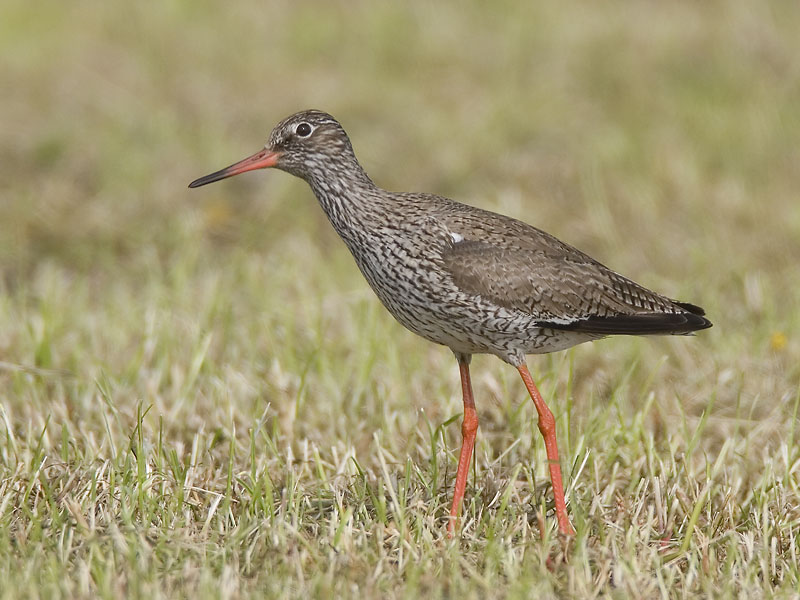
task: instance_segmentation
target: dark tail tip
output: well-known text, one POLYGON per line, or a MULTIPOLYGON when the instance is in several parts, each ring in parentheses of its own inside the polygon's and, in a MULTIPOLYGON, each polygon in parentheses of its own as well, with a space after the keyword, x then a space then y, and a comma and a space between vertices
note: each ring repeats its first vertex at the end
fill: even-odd
POLYGON ((691 328, 691 330, 700 330, 712 327, 712 322, 704 317, 705 311, 703 308, 689 303, 681 302, 675 302, 676 305, 687 311, 688 312, 683 315, 686 319, 687 328, 691 328))

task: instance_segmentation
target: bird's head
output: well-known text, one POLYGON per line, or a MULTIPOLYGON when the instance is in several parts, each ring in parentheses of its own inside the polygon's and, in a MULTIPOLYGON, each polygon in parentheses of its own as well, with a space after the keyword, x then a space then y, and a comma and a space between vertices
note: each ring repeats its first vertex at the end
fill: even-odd
POLYGON ((197 187, 252 170, 274 167, 307 180, 316 172, 323 171, 343 162, 349 162, 350 158, 355 159, 349 139, 341 125, 330 115, 324 112, 315 110, 306 110, 288 117, 275 126, 265 147, 251 156, 216 172, 193 181, 188 187, 192 188, 197 187))

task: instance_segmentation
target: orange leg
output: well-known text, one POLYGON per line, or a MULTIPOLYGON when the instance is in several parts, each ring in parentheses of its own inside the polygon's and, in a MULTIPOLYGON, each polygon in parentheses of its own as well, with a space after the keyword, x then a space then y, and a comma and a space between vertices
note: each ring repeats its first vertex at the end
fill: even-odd
POLYGON ((455 532, 460 507, 464 494, 478 427, 478 419, 471 384, 469 369, 469 356, 457 355, 461 379, 464 409, 464 415, 462 425, 462 443, 458 465, 455 486, 448 527, 448 535, 452 537, 455 532))
POLYGON ((517 368, 535 405, 539 417, 538 426, 544 438, 555 502, 556 514, 560 532, 565 535, 575 535, 575 531, 570 523, 565 503, 561 470, 559 461, 555 421, 552 413, 542 398, 528 370, 524 363, 517 368))

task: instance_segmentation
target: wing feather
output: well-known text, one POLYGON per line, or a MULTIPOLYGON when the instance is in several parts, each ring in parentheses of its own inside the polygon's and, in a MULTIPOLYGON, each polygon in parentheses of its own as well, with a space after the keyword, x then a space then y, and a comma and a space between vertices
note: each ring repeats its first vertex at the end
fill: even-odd
POLYGON ((684 334, 711 326, 702 309, 694 305, 678 302, 656 293, 609 269, 587 255, 526 224, 535 239, 521 243, 517 237, 509 243, 492 239, 488 240, 473 239, 466 233, 458 232, 462 240, 449 246, 442 254, 443 264, 457 286, 465 292, 478 295, 502 307, 526 312, 538 319, 542 327, 603 335, 624 334, 684 334))

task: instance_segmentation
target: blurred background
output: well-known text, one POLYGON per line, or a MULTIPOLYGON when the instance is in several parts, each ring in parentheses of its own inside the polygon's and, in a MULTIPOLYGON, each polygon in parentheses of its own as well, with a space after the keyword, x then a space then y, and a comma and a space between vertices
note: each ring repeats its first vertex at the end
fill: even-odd
MULTIPOLYGON (((0 359, 12 363, 89 374, 102 367, 117 374, 143 346, 142 327, 180 329, 172 317, 199 318, 198 332, 216 328, 214 302, 260 329, 275 315, 269 303, 293 303, 310 329, 314 319, 341 325, 319 306, 370 295, 304 183, 281 173, 258 173, 196 191, 186 190, 188 181, 242 158, 262 146, 274 122, 299 109, 315 107, 335 114, 349 131, 358 155, 375 181, 389 189, 434 192, 514 216, 545 229, 644 284, 705 307, 717 327, 697 341, 680 340, 679 352, 701 352, 708 377, 732 367, 735 379, 766 367, 776 401, 783 375, 797 382, 800 190, 800 7, 789 2, 647 2, 450 4, 367 2, 246 2, 224 7, 212 2, 112 3, 46 3, 46 10, 10 0, 0 10, 0 85, 3 89, 0 146, 0 272, 2 276, 0 359)), ((221 332, 212 342, 216 351, 236 342, 221 332)), ((264 348, 256 360, 269 362, 277 348, 264 348)), ((390 338, 406 335, 392 324, 390 338)))
MULTIPOLYGON (((375 448, 416 464, 434 464, 429 433, 461 415, 457 369, 450 353, 406 332, 380 307, 304 182, 278 171, 252 173, 194 191, 186 184, 258 150, 278 120, 305 107, 326 110, 342 121, 367 172, 385 189, 433 192, 516 217, 546 230, 644 285, 705 308, 715 327, 691 339, 613 339, 528 361, 558 419, 565 469, 571 475, 584 455, 591 461, 572 492, 588 507, 599 485, 631 472, 635 488, 643 436, 672 459, 685 449, 697 474, 718 454, 744 490, 761 475, 772 448, 789 446, 785 464, 796 464, 794 440, 800 360, 800 3, 780 1, 398 3, 355 1, 189 2, 2 1, 0 10, 0 398, 6 439, 0 457, 8 471, 43 452, 61 457, 64 480, 95 481, 89 465, 127 451, 135 431, 181 458, 205 447, 205 488, 226 493, 225 467, 264 472, 277 479, 312 447, 327 461, 353 453, 370 472, 381 473, 375 448), (264 425, 266 438, 251 438, 247 432, 264 425)), ((479 472, 496 469, 499 478, 529 460, 538 441, 533 413, 513 370, 491 357, 477 357, 473 369, 481 421, 478 449, 479 472)), ((205 533, 217 504, 189 524, 205 533)), ((455 423, 446 433, 451 450, 459 441, 455 423)), ((447 481, 433 487, 446 501, 447 481)))

